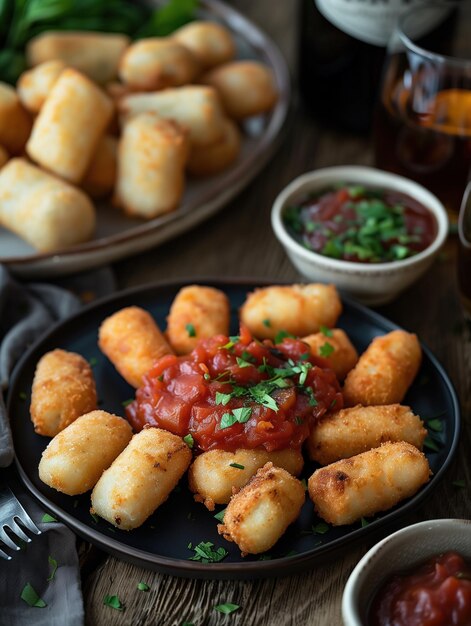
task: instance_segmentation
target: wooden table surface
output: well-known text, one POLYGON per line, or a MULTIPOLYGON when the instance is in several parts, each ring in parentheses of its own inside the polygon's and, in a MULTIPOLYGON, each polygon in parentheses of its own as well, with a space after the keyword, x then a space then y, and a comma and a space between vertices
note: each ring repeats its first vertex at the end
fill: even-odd
MULTIPOLYGON (((331 563, 293 577, 254 581, 205 581, 181 579, 155 573, 113 558, 82 543, 83 585, 87 625, 179 626, 186 621, 198 626, 230 624, 234 626, 335 626, 341 623, 340 605, 343 589, 351 570, 371 545, 371 540, 348 549, 331 563), (103 597, 109 594, 118 594, 126 609, 120 612, 103 605, 103 597), (215 612, 214 605, 230 601, 241 606, 240 610, 228 616, 215 612), (139 581, 145 581, 151 589, 144 594, 135 588, 139 581)), ((156 249, 116 264, 115 269, 120 289, 162 279, 242 276, 246 277, 297 280, 301 279, 271 232, 269 214, 273 200, 282 187, 299 174, 318 167, 339 164, 371 164, 372 156, 370 141, 322 129, 298 107, 293 126, 276 156, 251 185, 218 215, 194 230, 156 249)), ((452 480, 462 479, 470 486, 469 466, 466 460, 471 452, 470 427, 467 418, 471 406, 470 383, 471 360, 470 337, 462 331, 463 322, 455 276, 456 242, 450 239, 444 253, 425 277, 391 304, 380 309, 381 313, 406 329, 416 332, 442 362, 456 387, 462 406, 464 422, 457 460, 430 500, 413 515, 403 518, 400 524, 405 525, 424 519, 447 517, 471 517, 470 491, 453 487, 452 480)), ((293 2, 273 3, 269 0, 234 0, 233 4, 263 28, 280 46, 294 72, 297 29, 297 5, 293 2)))

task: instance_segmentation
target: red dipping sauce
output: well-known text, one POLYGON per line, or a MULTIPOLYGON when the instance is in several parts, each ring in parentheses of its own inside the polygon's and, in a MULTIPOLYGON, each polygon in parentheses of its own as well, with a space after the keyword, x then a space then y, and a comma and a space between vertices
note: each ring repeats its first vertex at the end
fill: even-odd
POLYGON ((434 557, 412 572, 394 576, 378 593, 373 600, 368 621, 369 626, 471 626, 471 568, 460 555, 453 551, 434 557))
POLYGON ((307 345, 300 340, 287 338, 275 346, 269 339, 262 342, 254 340, 248 331, 242 327, 240 336, 231 338, 222 335, 202 340, 189 355, 179 357, 172 355, 164 356, 144 378, 144 384, 136 391, 136 399, 126 409, 128 419, 135 430, 139 431, 147 424, 160 427, 180 436, 191 434, 199 450, 221 449, 231 451, 241 448, 255 448, 261 446, 270 451, 288 448, 299 448, 308 436, 311 425, 329 410, 343 408, 343 398, 335 374, 329 369, 322 368, 323 360, 312 356, 307 345))
POLYGON ((342 260, 367 263, 380 263, 401 260, 415 255, 429 246, 434 240, 438 231, 436 219, 432 212, 412 197, 397 191, 377 189, 358 185, 348 184, 340 188, 328 189, 300 200, 285 209, 283 219, 288 231, 298 242, 308 249, 325 256, 342 260))

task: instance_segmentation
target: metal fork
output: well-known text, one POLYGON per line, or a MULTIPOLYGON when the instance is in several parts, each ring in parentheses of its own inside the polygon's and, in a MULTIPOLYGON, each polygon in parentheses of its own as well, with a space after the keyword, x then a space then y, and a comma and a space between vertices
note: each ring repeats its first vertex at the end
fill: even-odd
MULTIPOLYGON (((16 552, 21 549, 6 532, 6 529, 18 539, 28 543, 31 543, 31 538, 23 531, 18 522, 27 529, 38 536, 42 533, 32 520, 12 491, 4 482, 0 480, 0 541, 8 548, 16 552)), ((10 561, 12 557, 0 548, 0 557, 10 561)))

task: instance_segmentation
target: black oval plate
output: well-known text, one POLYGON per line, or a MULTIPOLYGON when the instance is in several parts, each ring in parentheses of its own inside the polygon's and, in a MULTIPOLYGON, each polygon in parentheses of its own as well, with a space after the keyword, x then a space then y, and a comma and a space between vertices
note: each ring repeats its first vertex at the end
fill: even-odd
MULTIPOLYGON (((285 575, 313 566, 343 550, 355 540, 395 522, 398 517, 416 508, 436 486, 450 463, 457 446, 460 423, 459 405, 452 385, 444 370, 425 346, 422 367, 404 402, 424 419, 441 415, 442 431, 434 434, 437 441, 437 451, 426 450, 433 475, 430 481, 417 495, 383 514, 378 515, 364 528, 361 523, 343 527, 331 527, 323 534, 313 533, 311 529, 322 521, 315 515, 312 502, 308 498, 299 518, 288 530, 268 555, 242 557, 236 546, 225 541, 217 532, 217 520, 205 507, 194 502, 184 478, 165 504, 141 527, 130 532, 116 530, 103 520, 95 521, 89 513, 90 493, 75 498, 63 495, 48 487, 39 480, 37 469, 41 455, 50 439, 35 434, 29 415, 31 386, 37 362, 44 353, 58 347, 79 353, 92 362, 100 401, 100 408, 123 415, 123 402, 133 397, 133 390, 118 374, 97 346, 97 331, 102 320, 124 306, 135 305, 148 309, 162 328, 175 293, 187 282, 172 282, 145 286, 120 293, 90 306, 55 327, 38 341, 24 356, 16 368, 8 399, 8 410, 13 433, 18 471, 26 486, 48 511, 55 515, 79 535, 118 557, 161 572, 197 578, 250 578, 285 575), (194 545, 207 540, 228 550, 227 558, 218 563, 205 563, 189 560, 195 554, 188 544, 194 545)), ((397 328, 394 324, 363 306, 344 298, 344 310, 338 325, 346 331, 360 352, 364 350, 373 338, 397 328)), ((197 281, 224 290, 230 299, 232 307, 232 333, 238 333, 237 311, 249 290, 270 283, 232 280, 219 280, 197 281)), ((307 479, 317 465, 308 461, 302 474, 307 479)))

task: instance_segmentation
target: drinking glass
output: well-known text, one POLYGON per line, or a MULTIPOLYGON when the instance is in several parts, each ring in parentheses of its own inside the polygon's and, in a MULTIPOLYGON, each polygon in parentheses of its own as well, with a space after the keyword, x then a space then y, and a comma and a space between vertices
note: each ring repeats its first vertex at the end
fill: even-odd
POLYGON ((456 222, 463 194, 470 176, 471 164, 471 0, 457 2, 433 2, 415 6, 401 17, 390 41, 383 76, 380 98, 375 117, 374 135, 376 163, 378 167, 412 178, 429 189, 442 200, 452 221, 456 222))

